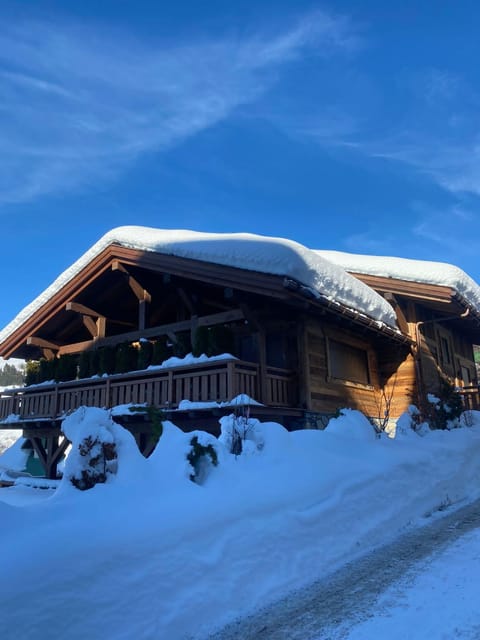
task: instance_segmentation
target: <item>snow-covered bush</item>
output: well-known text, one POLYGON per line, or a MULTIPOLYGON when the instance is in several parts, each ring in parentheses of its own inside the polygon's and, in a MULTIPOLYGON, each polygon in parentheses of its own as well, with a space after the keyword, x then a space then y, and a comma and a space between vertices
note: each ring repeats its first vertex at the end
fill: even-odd
POLYGON ((107 474, 116 472, 117 452, 115 442, 103 440, 100 436, 87 435, 78 446, 78 450, 79 456, 83 458, 82 468, 79 469, 77 473, 70 476, 71 483, 77 488, 81 490, 85 490, 90 489, 97 484, 106 482, 107 474))
POLYGON ((65 464, 64 477, 66 481, 81 490, 89 489, 99 483, 104 483, 117 474, 123 457, 125 462, 124 467, 127 474, 130 467, 136 471, 138 465, 138 461, 143 458, 140 453, 133 437, 128 431, 113 421, 109 412, 103 409, 92 407, 81 407, 66 417, 62 424, 62 430, 67 439, 71 441, 72 447, 65 464))
POLYGON ((460 426, 460 417, 464 410, 462 398, 454 386, 446 381, 442 381, 438 395, 427 394, 428 408, 428 414, 426 418, 429 424, 432 429, 452 429, 460 426))
POLYGON ((423 418, 418 408, 414 405, 410 405, 407 411, 402 414, 398 419, 396 425, 396 437, 407 437, 410 435, 415 433, 421 436, 423 436, 430 432, 430 428, 427 422, 423 420, 423 418))
POLYGON ((256 453, 262 449, 264 445, 264 438, 260 428, 260 424, 259 420, 249 417, 248 414, 237 414, 224 415, 220 420, 221 432, 219 440, 225 447, 229 453, 235 455, 256 453))
POLYGON ((190 449, 186 457, 191 469, 189 479, 198 484, 203 484, 212 466, 218 466, 218 455, 215 446, 215 438, 204 432, 196 432, 190 441, 190 449))

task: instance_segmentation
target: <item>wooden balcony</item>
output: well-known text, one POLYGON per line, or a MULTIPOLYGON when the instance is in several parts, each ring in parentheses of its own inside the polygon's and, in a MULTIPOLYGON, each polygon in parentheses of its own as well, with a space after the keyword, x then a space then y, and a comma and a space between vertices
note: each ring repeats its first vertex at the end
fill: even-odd
POLYGON ((232 359, 212 361, 202 364, 164 369, 160 368, 122 374, 51 384, 45 384, 3 391, 0 396, 0 422, 12 414, 18 415, 22 421, 42 419, 56 419, 81 406, 92 406, 108 408, 124 404, 147 404, 170 409, 176 409, 182 399, 194 402, 227 402, 242 393, 270 407, 294 407, 296 402, 296 380, 293 372, 268 366, 261 377, 259 364, 232 359))
POLYGON ((475 385, 476 386, 471 386, 459 388, 458 390, 462 397, 463 403, 465 410, 480 410, 480 395, 479 386, 475 385))

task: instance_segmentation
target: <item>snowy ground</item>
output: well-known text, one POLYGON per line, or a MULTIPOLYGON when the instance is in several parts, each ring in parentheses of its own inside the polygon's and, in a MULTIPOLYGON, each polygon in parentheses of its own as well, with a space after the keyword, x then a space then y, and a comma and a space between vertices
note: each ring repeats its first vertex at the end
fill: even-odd
MULTIPOLYGON (((480 616, 478 604, 480 565, 480 530, 477 528, 450 546, 439 557, 431 556, 385 592, 373 606, 373 610, 366 620, 356 625, 346 634, 340 629, 334 634, 327 637, 348 640, 370 640, 374 638, 388 638, 392 640, 423 640, 427 638, 438 640, 451 640, 458 638, 474 640, 480 638, 480 616)), ((315 640, 325 640, 326 636, 322 635, 315 640)))
POLYGON ((15 443, 21 434, 21 430, 17 429, 2 429, 0 432, 0 455, 8 448, 15 443))
POLYGON ((345 565, 337 571, 295 592, 248 617, 234 622, 213 636, 211 640, 256 640, 260 637, 270 640, 369 640, 373 638, 392 638, 396 640, 418 640, 461 637, 478 640, 480 614, 475 599, 469 598, 478 588, 478 565, 480 554, 480 540, 477 534, 480 524, 480 499, 463 507, 451 506, 425 517, 423 526, 411 528, 393 541, 345 565), (464 561, 464 535, 470 548, 467 553, 468 567, 464 561))
MULTIPOLYGON (((209 637, 217 628, 325 575, 424 522, 424 517, 450 504, 480 498, 480 416, 476 415, 475 425, 447 432, 433 432, 421 437, 412 432, 400 432, 395 439, 378 438, 362 415, 350 411, 323 431, 288 432, 274 423, 256 424, 238 458, 227 452, 232 423, 224 419, 221 441, 198 433, 200 439, 215 446, 219 460, 199 486, 188 479, 192 469, 186 461, 190 437, 168 423, 154 454, 146 461, 139 455, 131 437, 100 410, 88 410, 73 417, 65 427, 73 438, 94 431, 118 443, 118 474, 88 492, 77 491, 65 477, 56 493, 15 487, 0 490, 0 604, 0 638, 82 638, 174 640, 209 637)), ((78 473, 80 459, 71 455, 66 473, 78 473)), ((383 633, 366 629, 364 637, 383 637, 383 633)))

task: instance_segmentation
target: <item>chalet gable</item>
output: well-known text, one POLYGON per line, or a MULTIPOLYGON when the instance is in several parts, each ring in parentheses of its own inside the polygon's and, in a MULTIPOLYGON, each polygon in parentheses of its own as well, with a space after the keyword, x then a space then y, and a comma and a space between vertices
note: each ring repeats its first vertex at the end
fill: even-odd
POLYGON ((396 340, 403 339, 395 324, 395 314, 389 304, 371 289, 336 266, 319 257, 304 247, 290 241, 247 234, 207 234, 167 231, 134 227, 122 227, 107 234, 59 278, 0 333, 0 352, 5 356, 32 358, 78 352, 96 346, 172 334, 199 326, 250 320, 249 303, 254 297, 256 309, 271 301, 314 312, 335 314, 377 332, 382 332, 396 340))

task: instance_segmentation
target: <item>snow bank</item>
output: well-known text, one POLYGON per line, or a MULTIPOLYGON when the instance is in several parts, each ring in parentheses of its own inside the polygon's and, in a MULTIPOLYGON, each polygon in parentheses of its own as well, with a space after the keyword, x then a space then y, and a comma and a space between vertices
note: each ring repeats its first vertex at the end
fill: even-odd
POLYGON ((354 254, 336 251, 318 250, 315 252, 321 257, 353 273, 366 274, 436 285, 451 287, 480 313, 480 287, 474 280, 458 267, 447 263, 391 257, 354 254))
MULTIPOLYGON (((335 569, 338 565, 386 541, 446 503, 476 498, 480 491, 480 415, 473 414, 474 427, 407 438, 375 438, 363 416, 348 411, 324 431, 306 430, 289 433, 278 424, 254 422, 246 455, 232 455, 218 440, 219 465, 211 468, 202 486, 190 481, 187 454, 191 437, 166 421, 162 438, 151 456, 145 460, 125 448, 126 465, 121 475, 122 455, 118 455, 119 473, 106 483, 87 491, 61 490, 40 502, 14 507, 5 503, 12 494, 11 489, 0 489, 0 563, 2 567, 0 637, 20 637, 25 640, 52 635, 71 638, 98 637, 99 628, 105 640, 205 637, 215 628, 335 569)), ((93 416, 88 409, 75 429, 66 427, 72 437, 79 437, 83 422, 91 430, 93 416)), ((223 436, 231 434, 235 419, 226 417, 222 425, 223 436)), ((96 413, 97 424, 111 428, 106 416, 96 413)), ((205 443, 213 438, 204 433, 205 443)))
POLYGON ((107 233, 31 303, 20 312, 15 319, 0 332, 0 344, 4 340, 73 278, 107 247, 115 244, 130 248, 197 260, 259 272, 290 277, 311 288, 312 292, 336 301, 358 312, 396 329, 396 317, 390 305, 370 288, 351 276, 343 269, 300 244, 290 240, 245 233, 226 234, 204 233, 186 230, 166 230, 136 226, 125 226, 116 228, 107 233))
POLYGON ((333 434, 343 438, 347 441, 346 447, 350 443, 365 442, 369 442, 377 437, 372 425, 362 413, 356 410, 344 408, 340 412, 339 416, 330 420, 326 428, 329 434, 333 434))
POLYGON ((0 430, 0 470, 10 470, 21 471, 25 469, 26 464, 30 451, 21 449, 25 441, 25 440, 22 436, 22 430, 0 430))
POLYGON ((10 447, 21 437, 22 433, 21 429, 10 429, 0 428, 0 454, 10 447))

